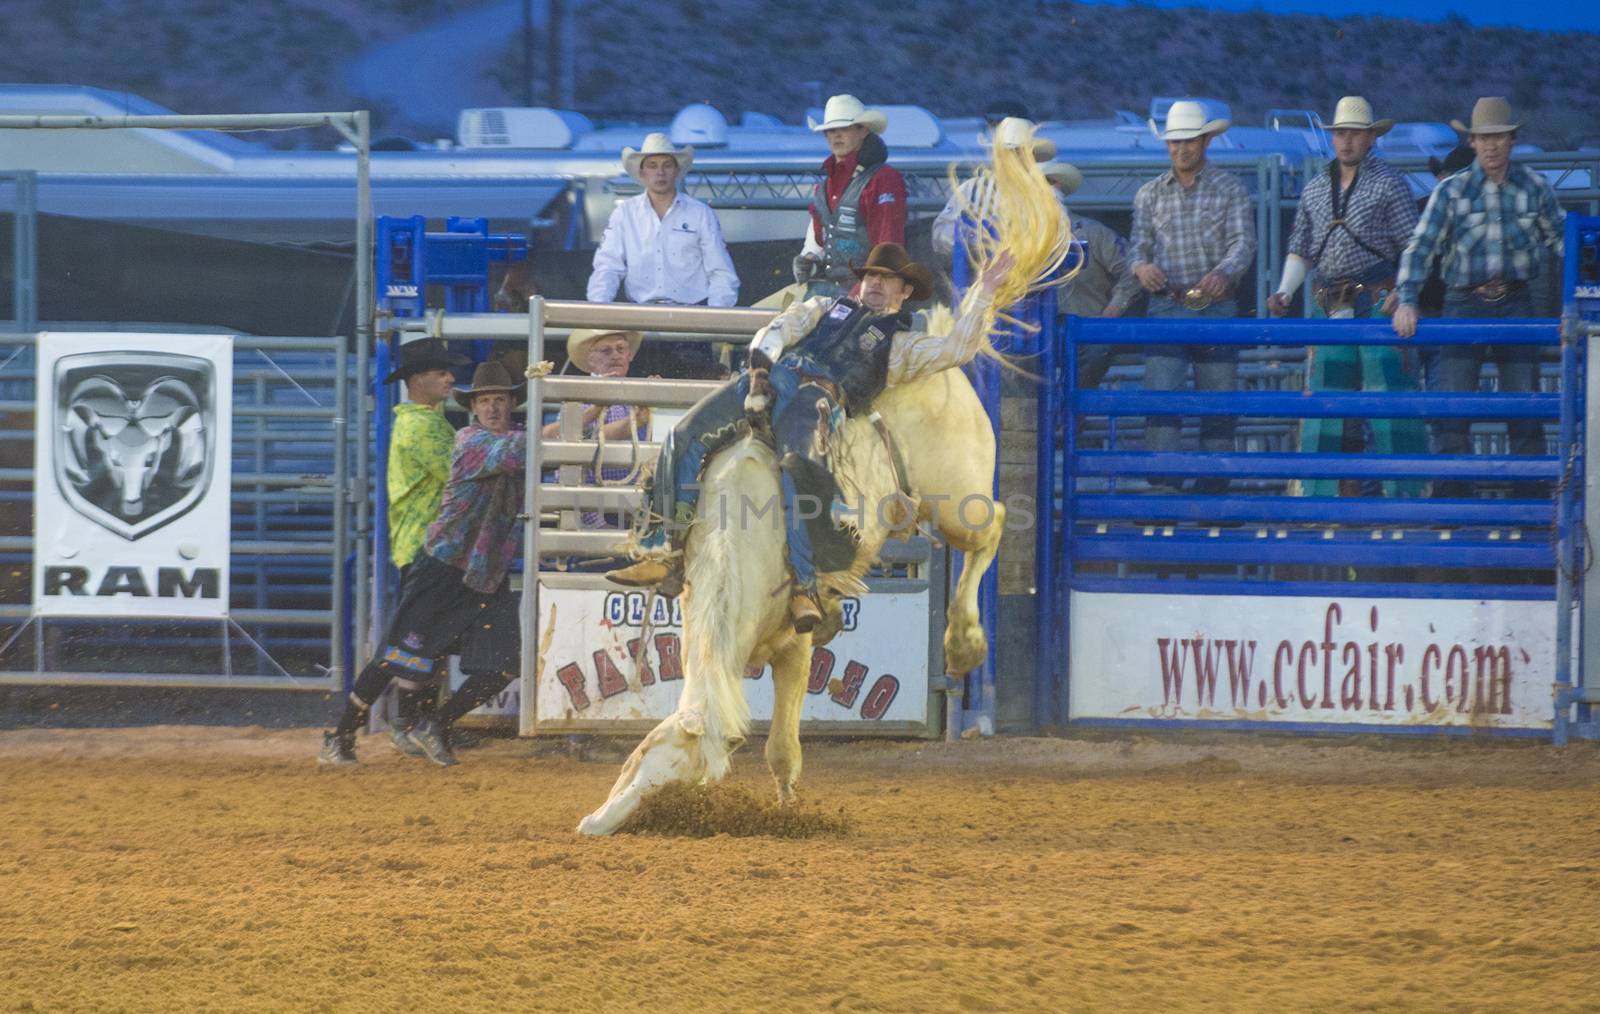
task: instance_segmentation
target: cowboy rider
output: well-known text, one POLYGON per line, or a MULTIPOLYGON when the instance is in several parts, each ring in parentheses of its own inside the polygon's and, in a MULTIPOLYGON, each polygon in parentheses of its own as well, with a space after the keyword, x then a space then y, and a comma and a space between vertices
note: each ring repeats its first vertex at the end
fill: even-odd
MULTIPOLYGON (((982 346, 994 294, 1014 262, 1005 252, 983 270, 949 336, 936 336, 913 330, 912 315, 901 308, 904 302, 928 298, 932 287, 932 274, 897 244, 881 244, 872 250, 865 264, 851 269, 861 285, 860 299, 815 297, 792 305, 756 334, 751 344, 751 370, 705 398, 684 417, 663 443, 651 483, 649 523, 638 543, 650 557, 607 575, 614 582, 630 586, 656 586, 664 593, 675 593, 681 582, 681 547, 695 511, 699 470, 709 453, 737 438, 747 413, 770 420, 780 466, 790 565, 795 577, 789 610, 796 632, 809 632, 820 620, 812 537, 796 502, 805 493, 831 508, 837 492, 825 452, 826 432, 843 412, 861 414, 886 387, 906 383, 970 361, 982 346)), ((831 510, 823 510, 823 522, 831 524, 831 510)))
POLYGON ((792 262, 796 282, 807 287, 807 296, 838 296, 850 292, 855 283, 850 270, 871 248, 882 243, 904 244, 907 214, 907 189, 901 173, 887 165, 888 152, 880 136, 887 126, 887 116, 880 110, 867 108, 854 95, 842 94, 829 98, 821 122, 808 120, 811 131, 823 133, 831 153, 822 165, 823 180, 817 184, 810 208, 811 216, 801 253, 792 262))

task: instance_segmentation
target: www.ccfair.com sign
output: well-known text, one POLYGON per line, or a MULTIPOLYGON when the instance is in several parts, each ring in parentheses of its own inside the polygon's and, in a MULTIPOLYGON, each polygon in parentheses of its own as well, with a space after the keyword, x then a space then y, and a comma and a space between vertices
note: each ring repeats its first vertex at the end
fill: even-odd
POLYGON ((220 617, 227 616, 231 469, 232 338, 228 336, 45 332, 39 335, 35 502, 34 613, 47 616, 220 617))
POLYGON ((1331 598, 1306 596, 1199 596, 1079 593, 1071 600, 1070 707, 1072 719, 1183 720, 1378 726, 1471 726, 1483 728, 1549 729, 1552 721, 1551 685, 1555 674, 1555 610, 1549 601, 1331 598))

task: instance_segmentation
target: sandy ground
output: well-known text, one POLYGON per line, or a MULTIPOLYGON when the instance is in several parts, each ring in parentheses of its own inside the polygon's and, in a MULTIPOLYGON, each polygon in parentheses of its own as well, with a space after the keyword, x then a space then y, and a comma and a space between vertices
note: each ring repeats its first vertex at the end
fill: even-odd
MULTIPOLYGON (((317 771, 315 732, 166 727, 153 729, 9 731, 0 741, 0 1010, 1201 1010, 1595 1010, 1600 988, 1600 750, 1499 742, 1102 739, 816 745, 807 753, 807 797, 851 818, 848 838, 577 839, 570 830, 615 778, 615 762, 578 762, 529 741, 493 741, 447 772, 398 757, 381 740, 365 739, 360 770, 317 771)), ((735 781, 765 790, 759 751, 737 757, 735 781)))

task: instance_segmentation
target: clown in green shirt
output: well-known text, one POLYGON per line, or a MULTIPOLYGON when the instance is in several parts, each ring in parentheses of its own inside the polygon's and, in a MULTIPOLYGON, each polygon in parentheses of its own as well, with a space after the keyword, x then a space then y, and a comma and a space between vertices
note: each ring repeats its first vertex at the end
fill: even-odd
POLYGON ((429 339, 402 344, 399 365, 384 382, 405 381, 408 401, 395 407, 387 476, 391 560, 403 572, 420 551, 429 524, 437 517, 444 487, 449 475, 455 432, 443 413, 443 404, 452 391, 451 359, 441 341, 429 339))

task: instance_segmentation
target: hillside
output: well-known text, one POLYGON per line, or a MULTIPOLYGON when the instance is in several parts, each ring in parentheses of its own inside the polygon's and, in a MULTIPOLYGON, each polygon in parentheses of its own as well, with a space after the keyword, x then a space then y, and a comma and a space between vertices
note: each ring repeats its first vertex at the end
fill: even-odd
MULTIPOLYGON (((1106 116, 1115 107, 1142 111, 1155 94, 1206 94, 1229 101, 1239 122, 1257 122, 1269 107, 1307 107, 1327 112, 1340 94, 1358 91, 1373 99, 1382 115, 1420 119, 1465 118, 1476 94, 1505 93, 1527 116, 1526 139, 1553 148, 1600 142, 1600 119, 1591 103, 1600 90, 1599 36, 1474 27, 1459 18, 1436 24, 1377 17, 1342 18, 1102 6, 1056 2, 996 4, 971 0, 928 0, 870 17, 851 0, 813 0, 808 4, 753 3, 748 0, 586 0, 577 11, 576 106, 599 116, 665 114, 690 101, 708 101, 731 114, 755 108, 795 121, 813 95, 852 90, 871 102, 914 102, 946 114, 971 113, 998 96, 1018 96, 1040 117, 1106 116)), ((374 108, 378 132, 448 133, 453 124, 414 122, 385 95, 351 95, 340 73, 361 51, 482 3, 478 0, 286 0, 245 6, 224 0, 10 0, 0 50, 0 80, 84 84, 133 92, 187 113, 363 107, 374 108)), ((498 61, 460 60, 442 72, 494 81, 510 104, 521 94, 522 56, 518 23, 509 23, 498 61)))

